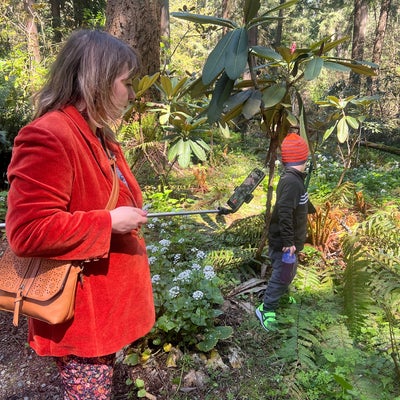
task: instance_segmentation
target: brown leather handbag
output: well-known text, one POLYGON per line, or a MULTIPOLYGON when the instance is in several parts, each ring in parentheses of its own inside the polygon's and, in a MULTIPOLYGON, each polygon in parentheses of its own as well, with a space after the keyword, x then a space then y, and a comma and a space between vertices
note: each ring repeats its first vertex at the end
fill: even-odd
MULTIPOLYGON (((20 314, 46 322, 50 324, 58 324, 70 320, 74 314, 75 297, 77 285, 82 269, 83 262, 75 262, 59 260, 16 256, 8 245, 0 260, 0 309, 14 313, 13 324, 18 327, 20 314)), ((116 205, 119 193, 119 182, 114 158, 110 158, 113 174, 113 187, 106 209, 113 209, 116 205)))

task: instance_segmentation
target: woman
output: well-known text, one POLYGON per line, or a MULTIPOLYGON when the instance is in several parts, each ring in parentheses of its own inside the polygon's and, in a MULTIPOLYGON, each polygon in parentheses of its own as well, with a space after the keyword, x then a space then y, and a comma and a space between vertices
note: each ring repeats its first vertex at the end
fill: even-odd
POLYGON ((129 103, 135 96, 131 82, 139 67, 137 54, 126 44, 104 32, 83 30, 74 33, 65 44, 51 69, 47 83, 36 96, 36 112, 34 121, 21 130, 15 140, 12 158, 8 171, 10 186, 6 224, 10 246, 18 256, 53 258, 64 260, 84 260, 83 285, 77 288, 74 320, 53 326, 34 319, 29 320, 29 343, 39 356, 54 356, 64 385, 65 399, 110 399, 115 352, 148 333, 154 323, 154 309, 150 275, 144 240, 140 234, 140 226, 147 222, 146 212, 142 210, 142 197, 140 189, 109 126, 116 123, 129 103), (116 158, 117 170, 121 181, 117 207, 110 211, 105 209, 112 188, 113 178, 109 160, 109 153, 116 158))

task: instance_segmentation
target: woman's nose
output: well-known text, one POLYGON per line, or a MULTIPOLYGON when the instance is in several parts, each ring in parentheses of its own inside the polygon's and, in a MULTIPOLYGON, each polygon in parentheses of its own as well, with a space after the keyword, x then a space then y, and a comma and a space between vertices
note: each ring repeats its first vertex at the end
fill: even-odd
POLYGON ((136 99, 136 94, 132 87, 129 88, 128 97, 129 101, 132 102, 136 99))

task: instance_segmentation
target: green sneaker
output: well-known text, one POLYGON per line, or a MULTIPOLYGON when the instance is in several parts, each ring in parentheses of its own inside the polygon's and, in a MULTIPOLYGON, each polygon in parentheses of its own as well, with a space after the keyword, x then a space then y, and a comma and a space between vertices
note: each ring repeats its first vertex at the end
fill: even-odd
POLYGON ((276 313, 273 311, 265 311, 264 308, 264 304, 262 303, 261 305, 256 308, 255 313, 258 319, 259 319, 262 326, 266 331, 271 331, 276 322, 276 313))

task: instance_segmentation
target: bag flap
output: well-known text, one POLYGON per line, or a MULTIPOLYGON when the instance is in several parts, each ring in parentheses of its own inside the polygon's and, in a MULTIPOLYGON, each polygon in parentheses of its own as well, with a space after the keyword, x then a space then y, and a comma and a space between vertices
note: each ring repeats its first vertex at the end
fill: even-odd
POLYGON ((15 294, 23 285, 23 291, 22 295, 33 300, 43 301, 48 300, 55 296, 63 287, 67 278, 71 266, 71 262, 63 260, 57 260, 23 257, 16 256, 9 247, 7 247, 0 261, 0 290, 15 294))

